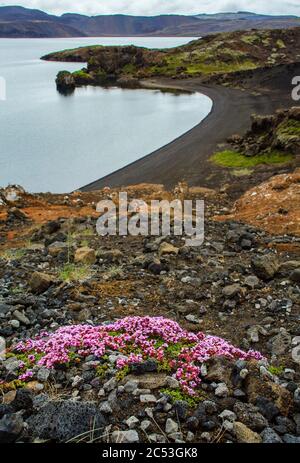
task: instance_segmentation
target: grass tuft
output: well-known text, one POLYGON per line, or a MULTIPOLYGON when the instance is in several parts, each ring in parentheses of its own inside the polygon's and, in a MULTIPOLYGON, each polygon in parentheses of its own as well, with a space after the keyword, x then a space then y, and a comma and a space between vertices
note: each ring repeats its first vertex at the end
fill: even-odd
POLYGON ((85 280, 89 278, 92 274, 92 272, 89 266, 83 265, 77 265, 70 263, 68 263, 64 265, 64 266, 59 272, 58 276, 60 280, 67 282, 72 281, 76 281, 85 280))

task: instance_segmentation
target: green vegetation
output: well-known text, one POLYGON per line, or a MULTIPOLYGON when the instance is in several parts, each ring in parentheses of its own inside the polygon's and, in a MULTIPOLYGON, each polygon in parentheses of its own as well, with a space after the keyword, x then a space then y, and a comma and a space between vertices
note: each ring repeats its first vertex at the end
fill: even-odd
POLYGON ((277 366, 270 365, 268 369, 268 370, 272 375, 279 376, 283 374, 285 367, 283 366, 275 367, 277 366))
POLYGON ((130 372, 130 367, 127 365, 122 368, 116 373, 115 377, 118 382, 123 380, 130 372))
POLYGON ((93 80, 93 79, 84 68, 80 70, 76 71, 72 74, 76 81, 77 82, 82 84, 86 83, 87 84, 92 82, 93 80))
POLYGON ((0 253, 0 258, 6 261, 19 260, 23 258, 26 253, 26 249, 22 248, 17 248, 19 249, 9 249, 4 251, 0 253))
POLYGON ((276 43, 276 44, 279 49, 283 49, 287 47, 286 46, 282 39, 278 39, 276 43))
POLYGON ((26 383, 20 380, 13 380, 13 381, 1 383, 0 386, 0 395, 7 393, 7 392, 16 390, 22 388, 26 387, 26 383))
POLYGON ((63 266, 59 272, 58 276, 60 280, 67 282, 74 281, 85 280, 89 278, 91 276, 92 272, 89 266, 83 265, 77 265, 70 263, 68 263, 63 266))
POLYGON ((104 363, 96 368, 96 374, 100 379, 104 380, 107 374, 110 367, 109 363, 104 363))
POLYGON ((291 139, 300 138, 300 121, 299 121, 295 119, 288 119, 290 120, 285 121, 278 126, 277 132, 277 136, 281 139, 286 139, 284 140, 291 139))
POLYGON ((169 397, 172 403, 174 403, 177 401, 183 401, 187 403, 191 408, 196 408, 199 403, 203 401, 207 398, 205 394, 202 392, 197 392, 196 396, 191 396, 187 394, 186 394, 180 389, 171 389, 167 388, 165 389, 161 389, 161 393, 162 393, 169 397))
POLYGON ((245 156, 244 154, 234 151, 228 150, 215 153, 211 158, 211 161, 220 166, 230 168, 249 168, 254 167, 258 165, 264 164, 268 165, 279 164, 283 164, 288 162, 294 157, 290 154, 288 154, 277 151, 274 151, 253 156, 245 156))

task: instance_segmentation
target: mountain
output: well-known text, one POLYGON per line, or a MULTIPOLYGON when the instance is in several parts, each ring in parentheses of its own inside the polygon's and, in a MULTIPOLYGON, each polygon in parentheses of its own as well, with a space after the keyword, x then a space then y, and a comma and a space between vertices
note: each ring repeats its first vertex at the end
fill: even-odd
POLYGON ((218 32, 226 32, 256 28, 261 29, 267 28, 272 29, 293 27, 300 24, 300 19, 292 16, 276 16, 258 15, 246 12, 234 13, 223 13, 211 15, 198 15, 194 16, 174 15, 146 16, 108 15, 88 16, 77 14, 67 13, 60 16, 51 15, 36 9, 30 9, 18 6, 0 7, 0 37, 13 38, 73 37, 93 36, 203 36, 218 32))

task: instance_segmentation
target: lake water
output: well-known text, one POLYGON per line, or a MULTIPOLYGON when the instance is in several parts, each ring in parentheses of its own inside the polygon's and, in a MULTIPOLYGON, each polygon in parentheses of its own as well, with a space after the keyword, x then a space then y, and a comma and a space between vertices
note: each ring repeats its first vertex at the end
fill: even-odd
POLYGON ((120 44, 132 44, 154 48, 177 46, 193 39, 191 38, 75 38, 70 39, 0 39, 0 76, 6 80, 6 101, 0 101, 0 187, 12 183, 19 183, 29 191, 36 192, 69 192, 116 170, 166 144, 196 125, 210 112, 212 103, 210 99, 200 94, 186 94, 176 95, 153 90, 126 90, 115 88, 110 89, 87 87, 78 89, 70 96, 63 96, 56 91, 55 80, 57 72, 63 69, 76 70, 83 66, 79 63, 54 63, 42 61, 38 58, 49 52, 91 44, 115 45, 120 44))

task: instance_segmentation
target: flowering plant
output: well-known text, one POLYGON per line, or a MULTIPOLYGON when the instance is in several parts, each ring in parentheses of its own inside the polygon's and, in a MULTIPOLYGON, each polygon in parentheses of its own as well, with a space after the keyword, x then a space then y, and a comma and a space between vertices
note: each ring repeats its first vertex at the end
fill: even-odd
POLYGON ((85 325, 72 325, 62 327, 52 334, 41 332, 39 336, 34 339, 29 339, 14 346, 12 350, 26 357, 19 379, 26 380, 32 377, 34 365, 44 366, 51 369, 60 364, 64 364, 75 358, 79 360, 92 354, 101 360, 110 350, 121 354, 116 363, 116 367, 120 370, 152 359, 157 362, 158 369, 164 369, 172 373, 179 382, 184 392, 194 396, 197 387, 201 381, 200 375, 201 365, 212 357, 225 357, 231 359, 259 360, 264 357, 259 353, 251 350, 247 352, 235 347, 223 339, 215 336, 206 335, 202 332, 196 333, 189 332, 183 329, 174 321, 161 317, 128 317, 110 324, 97 326, 85 325))

